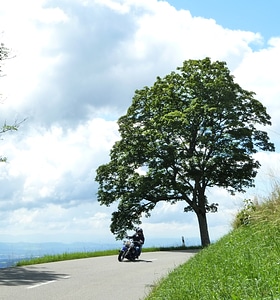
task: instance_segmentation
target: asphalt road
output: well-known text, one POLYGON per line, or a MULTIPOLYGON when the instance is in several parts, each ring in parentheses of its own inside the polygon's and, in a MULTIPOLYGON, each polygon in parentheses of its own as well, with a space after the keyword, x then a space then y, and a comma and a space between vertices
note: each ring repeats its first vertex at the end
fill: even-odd
POLYGON ((151 252, 142 254, 139 260, 132 262, 125 260, 122 262, 118 262, 117 255, 113 256, 100 257, 67 261, 29 266, 4 269, 0 269, 0 300, 112 300, 130 299, 135 300, 144 299, 156 282, 177 266, 185 262, 197 252, 193 251, 151 252))

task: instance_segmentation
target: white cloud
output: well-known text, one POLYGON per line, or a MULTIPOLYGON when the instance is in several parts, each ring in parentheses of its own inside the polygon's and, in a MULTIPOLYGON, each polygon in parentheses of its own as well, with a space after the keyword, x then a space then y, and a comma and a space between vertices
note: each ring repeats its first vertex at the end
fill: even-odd
MULTIPOLYGON (((0 153, 8 156, 10 163, 0 166, 0 175, 2 186, 0 193, 1 236, 13 235, 38 240, 44 231, 44 239, 60 241, 62 234, 67 241, 80 239, 89 240, 102 235, 111 238, 109 231, 111 208, 101 207, 96 203, 96 184, 94 180, 96 167, 108 161, 109 150, 118 138, 116 119, 126 112, 134 92, 146 85, 152 85, 157 75, 164 76, 188 59, 209 56, 213 59, 226 60, 241 87, 255 91, 271 115, 275 142, 279 141, 280 126, 277 115, 280 104, 278 100, 280 93, 278 81, 280 65, 279 52, 279 39, 272 38, 267 45, 263 45, 261 35, 251 32, 224 28, 213 20, 193 17, 189 11, 183 10, 178 11, 166 2, 153 0, 93 1, 40 1, 0 0, 0 26, 3 30, 3 40, 16 56, 4 64, 4 72, 8 75, 1 78, 1 92, 4 96, 4 103, 1 107, 3 117, 8 120, 28 118, 17 133, 3 136, 0 153), (253 49, 254 44, 258 46, 258 50, 253 49)), ((156 209, 149 220, 145 220, 143 226, 148 236, 199 236, 196 215, 183 213, 184 203, 172 206, 163 204, 156 209)), ((210 235, 214 240, 229 230, 231 218, 242 202, 243 195, 232 198, 227 192, 215 189, 209 192, 209 201, 220 203, 218 214, 209 214, 210 235)), ((279 161, 279 155, 262 153, 257 156, 264 166, 261 170, 259 178, 266 182, 265 168, 273 161, 279 161)))
MULTIPOLYGON (((42 128, 34 129, 30 131, 28 136, 24 135, 22 140, 17 141, 18 136, 14 134, 11 143, 4 144, 3 151, 9 154, 9 163, 5 165, 1 164, 2 177, 10 181, 11 186, 15 181, 15 191, 10 195, 11 209, 14 209, 14 205, 25 207, 41 207, 49 203, 59 204, 63 206, 73 206, 83 199, 88 202, 92 202, 95 196, 94 185, 95 170, 99 164, 108 160, 108 153, 114 142, 119 138, 116 123, 112 121, 106 121, 102 119, 93 119, 84 124, 79 126, 73 130, 54 126, 48 129, 42 128), (17 185, 20 180, 21 184, 17 185)), ((1 206, 8 210, 9 206, 4 200, 1 206)), ((24 131, 24 127, 20 131, 24 131)))
POLYGON ((103 5, 119 13, 124 14, 129 12, 129 5, 128 5, 125 3, 120 3, 115 1, 109 0, 95 0, 95 3, 103 5))
MULTIPOLYGON (((280 135, 280 126, 278 114, 280 104, 279 103, 280 87, 278 83, 278 79, 280 75, 280 62, 279 58, 280 44, 280 38, 272 38, 268 43, 268 47, 245 55, 243 60, 235 70, 234 73, 241 86, 245 88, 253 91, 257 94, 256 96, 267 108, 268 113, 272 116, 272 125, 271 129, 280 135)), ((279 138, 276 137, 276 143, 279 138)))

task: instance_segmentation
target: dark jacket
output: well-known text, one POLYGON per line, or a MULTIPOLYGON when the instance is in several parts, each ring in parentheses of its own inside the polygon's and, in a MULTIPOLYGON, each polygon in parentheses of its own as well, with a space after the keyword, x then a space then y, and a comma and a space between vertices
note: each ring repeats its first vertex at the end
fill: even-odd
POLYGON ((144 244, 145 240, 144 234, 142 233, 137 233, 137 232, 131 236, 127 237, 133 239, 134 242, 138 242, 142 245, 144 244))

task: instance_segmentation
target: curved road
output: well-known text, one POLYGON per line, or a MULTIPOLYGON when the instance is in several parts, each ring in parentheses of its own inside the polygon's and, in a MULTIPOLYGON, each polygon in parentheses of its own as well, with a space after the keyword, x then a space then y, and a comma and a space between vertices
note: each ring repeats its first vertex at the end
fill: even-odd
POLYGON ((140 259, 134 262, 126 261, 118 262, 117 255, 58 262, 22 267, 4 269, 0 269, 0 300, 69 300, 120 300, 126 298, 135 300, 144 299, 148 294, 154 284, 161 278, 177 266, 185 262, 197 252, 196 250, 188 251, 156 252, 152 252, 142 253, 140 259))

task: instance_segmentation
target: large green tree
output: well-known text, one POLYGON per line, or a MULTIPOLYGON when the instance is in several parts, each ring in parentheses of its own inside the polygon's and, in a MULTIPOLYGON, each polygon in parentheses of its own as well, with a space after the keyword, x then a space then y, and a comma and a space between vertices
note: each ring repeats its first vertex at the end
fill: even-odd
POLYGON ((235 82, 225 62, 215 61, 206 58, 201 60, 189 60, 184 62, 182 67, 163 78, 158 77, 154 85, 135 92, 132 103, 125 115, 119 118, 118 122, 121 139, 115 143, 110 154, 110 162, 100 166, 97 170, 96 180, 99 184, 98 197, 99 204, 108 206, 118 201, 118 209, 112 215, 111 232, 121 239, 127 230, 141 223, 142 215, 149 217, 152 209, 161 201, 173 203, 183 200, 186 204, 185 211, 194 211, 198 219, 202 246, 207 246, 210 242, 206 214, 210 210, 216 211, 217 204, 209 204, 207 200, 206 188, 215 186, 227 189, 231 193, 244 192, 246 188, 254 186, 254 179, 260 166, 253 156, 258 150, 267 151, 274 151, 274 145, 269 140, 267 133, 259 128, 271 124, 270 117, 261 103, 254 98, 255 93, 243 89, 235 82))

